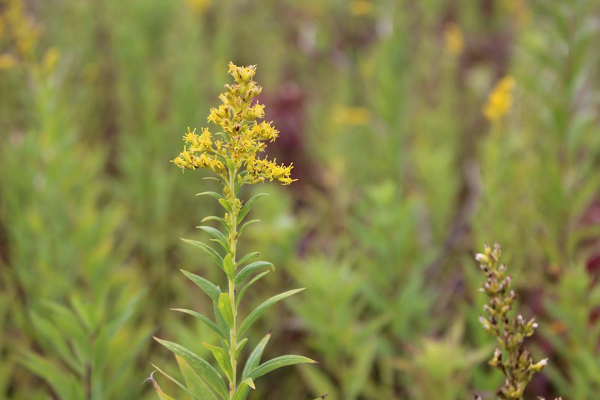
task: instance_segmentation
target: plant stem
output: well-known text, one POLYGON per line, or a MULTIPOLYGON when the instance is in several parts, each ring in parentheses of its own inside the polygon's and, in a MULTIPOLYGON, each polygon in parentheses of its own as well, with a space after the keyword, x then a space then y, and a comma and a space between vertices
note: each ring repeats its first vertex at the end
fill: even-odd
MULTIPOLYGON (((236 354, 237 344, 236 321, 237 311, 235 297, 235 285, 233 280, 228 277, 229 296, 233 313, 233 326, 230 332, 230 361, 232 368, 232 374, 230 384, 230 398, 232 398, 236 389, 236 373, 237 365, 236 354)), ((230 253, 235 267, 236 260, 237 230, 237 214, 238 212, 236 204, 237 197, 235 191, 235 181, 237 177, 237 168, 230 172, 229 187, 229 202, 231 206, 229 234, 229 241, 230 253)))

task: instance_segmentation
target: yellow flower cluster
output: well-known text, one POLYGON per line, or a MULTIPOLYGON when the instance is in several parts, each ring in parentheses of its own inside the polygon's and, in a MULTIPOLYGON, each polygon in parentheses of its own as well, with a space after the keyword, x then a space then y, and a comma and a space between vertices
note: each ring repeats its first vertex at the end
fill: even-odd
POLYGON ((486 118, 491 121, 496 121, 508 113, 512 105, 512 90, 515 85, 515 80, 510 75, 500 80, 490 94, 487 102, 482 111, 486 118))
POLYGON ((218 140, 213 144, 212 135, 207 129, 203 129, 201 135, 197 135, 195 128, 192 132, 188 126, 188 132, 183 138, 185 143, 183 151, 173 161, 178 168, 193 170, 197 168, 206 168, 212 170, 220 176, 225 177, 226 170, 224 165, 219 159, 219 155, 224 154, 222 141, 218 140))
POLYGON ((3 67, 7 68, 17 63, 17 58, 23 59, 31 56, 39 40, 41 33, 41 29, 26 12, 25 6, 22 0, 8 0, 3 6, 3 13, 0 14, 0 39, 7 37, 11 43, 14 43, 14 48, 17 54, 6 53, 1 55, 3 67))
POLYGON ((464 37, 461 28, 455 23, 449 23, 444 27, 444 32, 445 50, 450 54, 456 56, 460 55, 464 49, 464 37))
POLYGON ((294 181, 291 177, 292 166, 278 165, 273 161, 257 158, 258 153, 265 151, 267 141, 273 142, 278 136, 279 132, 270 122, 256 122, 265 117, 264 104, 253 103, 253 99, 261 93, 262 89, 253 79, 257 66, 239 67, 229 62, 229 73, 234 79, 236 83, 225 85, 226 92, 218 96, 223 104, 210 110, 208 121, 220 126, 222 132, 216 133, 224 139, 215 141, 207 128, 199 135, 189 129, 183 139, 185 143, 183 152, 173 160, 177 167, 184 169, 208 168, 227 180, 229 173, 241 172, 244 168, 247 173, 238 175, 238 179, 244 179, 244 183, 255 183, 275 179, 285 185, 289 185, 294 181))

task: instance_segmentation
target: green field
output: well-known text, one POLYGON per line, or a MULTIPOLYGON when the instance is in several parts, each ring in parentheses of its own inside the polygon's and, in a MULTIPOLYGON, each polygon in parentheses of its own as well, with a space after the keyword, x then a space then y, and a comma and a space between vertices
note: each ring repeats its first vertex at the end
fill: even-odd
MULTIPOLYGON (((0 0, 0 400, 147 400, 152 399, 239 400, 228 385, 222 395, 201 375, 191 389, 189 368, 152 337, 180 344, 218 369, 236 358, 228 352, 224 362, 212 345, 227 345, 250 312, 272 296, 298 288, 307 289, 272 306, 244 333, 249 342, 239 353, 238 378, 253 349, 270 330, 272 334, 261 361, 298 353, 320 363, 280 368, 257 380, 248 400, 311 400, 328 393, 327 400, 468 400, 476 393, 487 399, 599 400, 600 385, 600 0, 11 0, 0 0), (207 120, 225 86, 241 79, 227 75, 229 61, 239 66, 257 65, 254 80, 264 88, 256 98, 280 134, 272 143, 269 129, 260 133, 267 147, 258 160, 242 145, 240 166, 254 165, 253 181, 239 192, 240 207, 261 192, 246 220, 262 220, 247 227, 237 245, 230 218, 241 220, 227 182, 223 202, 196 193, 223 191, 219 182, 204 179, 227 169, 237 180, 238 165, 221 164, 182 173, 185 134, 209 127, 215 146, 220 126, 207 120), (532 379, 522 395, 495 394, 504 383, 503 371, 489 364, 499 343, 480 326, 483 305, 509 301, 508 289, 497 299, 481 283, 501 275, 490 250, 478 259, 494 271, 486 278, 474 256, 499 242, 517 300, 511 316, 535 317, 539 328, 526 342, 535 363, 548 357, 548 365, 532 379), (241 290, 229 282, 231 310, 205 294, 179 270, 204 277, 227 292, 229 260, 235 264, 236 245, 239 256, 256 251, 276 268, 247 290, 238 312, 233 299, 241 290), (210 252, 181 242, 181 238, 208 243, 221 254, 221 272, 210 252), (171 308, 189 309, 217 319, 218 329, 171 308), (196 228, 209 215, 224 217, 227 228, 210 219, 204 232, 196 228), (291 178, 263 158, 292 166, 291 178), (219 236, 212 228, 223 228, 228 242, 217 244, 219 236), (166 375, 186 383, 187 389, 178 388, 166 375)), ((242 132, 257 115, 243 114, 242 132)), ((223 134, 224 147, 240 138, 223 134)))

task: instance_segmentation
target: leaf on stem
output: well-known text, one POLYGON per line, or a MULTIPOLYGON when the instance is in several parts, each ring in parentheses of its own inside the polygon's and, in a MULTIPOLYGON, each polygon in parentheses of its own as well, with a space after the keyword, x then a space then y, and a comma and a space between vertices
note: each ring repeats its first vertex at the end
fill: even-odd
POLYGON ((240 337, 257 319, 258 319, 260 315, 273 305, 279 301, 283 299, 293 295, 305 289, 301 288, 282 293, 278 295, 274 296, 263 303, 259 306, 253 311, 249 314, 240 327, 239 332, 240 337))
POLYGON ((199 276, 184 270, 181 270, 185 276, 189 279, 195 284, 204 292, 216 303, 218 302, 219 296, 221 292, 220 288, 209 281, 199 276))

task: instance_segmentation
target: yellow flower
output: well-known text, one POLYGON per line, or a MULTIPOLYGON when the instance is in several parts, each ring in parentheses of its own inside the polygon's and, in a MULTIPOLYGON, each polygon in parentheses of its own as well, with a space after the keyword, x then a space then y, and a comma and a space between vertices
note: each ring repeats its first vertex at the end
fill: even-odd
POLYGON ((211 4, 213 2, 210 0, 186 0, 187 5, 195 12, 202 15, 211 4))
POLYGON ((189 129, 183 138, 185 144, 184 149, 172 162, 183 170, 201 168, 211 169, 226 181, 235 179, 243 184, 251 184, 269 180, 276 180, 285 185, 289 185, 294 181, 291 177, 292 165, 278 165, 275 160, 262 159, 256 156, 266 149, 266 141, 274 142, 280 132, 272 126, 272 122, 256 122, 265 117, 264 104, 253 103, 253 99, 261 93, 262 88, 252 80, 256 71, 256 66, 241 67, 229 62, 229 73, 236 82, 225 86, 227 91, 219 96, 223 104, 210 110, 207 120, 219 126, 223 132, 216 133, 224 139, 213 142, 212 135, 208 129, 202 127, 202 132, 199 136, 189 129))
POLYGON ((456 56, 462 53, 464 49, 464 39, 463 34, 461 29, 456 23, 450 23, 445 26, 444 31, 445 50, 449 53, 456 56))
POLYGON ((17 62, 13 55, 7 54, 3 54, 1 55, 0 56, 0 70, 6 70, 11 68, 17 64, 17 62))
POLYGON ((515 85, 515 80, 510 76, 506 76, 500 80, 490 94, 487 102, 482 111, 486 118, 490 121, 496 121, 508 113, 512 105, 512 90, 515 85))
POLYGON ((527 5, 525 0, 505 0, 505 6, 507 10, 515 19, 520 26, 521 27, 526 27, 529 23, 532 17, 531 12, 527 5))
POLYGON ((368 15, 368 14, 372 13, 374 7, 372 2, 364 0, 353 0, 349 2, 348 7, 351 14, 358 16, 368 15))
POLYGON ((195 134, 196 130, 195 128, 192 132, 188 126, 188 131, 183 137, 186 144, 192 143, 193 144, 197 144, 198 136, 195 134))
POLYGON ((334 109, 332 118, 333 122, 337 125, 344 126, 361 126, 366 125, 370 122, 371 118, 371 114, 369 110, 363 107, 351 107, 339 106, 334 109))

